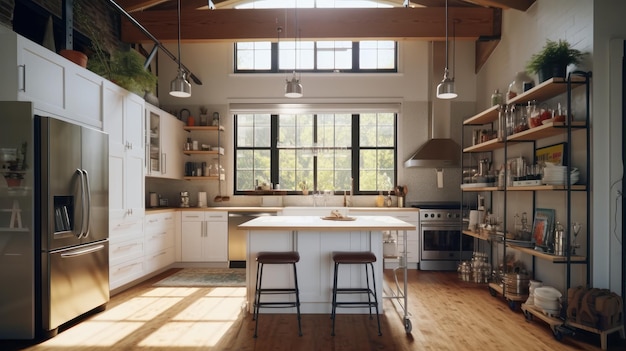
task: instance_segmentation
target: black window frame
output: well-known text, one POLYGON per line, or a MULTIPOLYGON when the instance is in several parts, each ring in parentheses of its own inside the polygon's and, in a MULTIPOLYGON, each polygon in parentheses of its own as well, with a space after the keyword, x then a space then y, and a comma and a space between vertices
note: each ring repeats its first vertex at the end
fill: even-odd
MULTIPOLYGON (((398 41, 394 41, 394 63, 395 67, 390 69, 360 69, 360 41, 352 41, 352 69, 317 69, 317 41, 314 41, 314 64, 315 68, 311 69, 297 69, 297 72, 302 73, 398 73, 398 41)), ((271 42, 271 62, 270 69, 260 70, 262 69, 238 69, 237 64, 237 41, 233 46, 234 55, 233 66, 234 73, 239 74, 272 73, 289 73, 293 72, 293 69, 279 69, 279 61, 278 42, 271 42)))
MULTIPOLYGON (((392 183, 397 185, 398 166, 398 113, 393 111, 394 117, 394 147, 361 147, 359 143, 360 135, 359 113, 352 113, 351 150, 351 173, 353 181, 354 195, 376 195, 385 190, 363 191, 360 190, 360 161, 359 156, 361 150, 393 150, 394 158, 394 169, 392 183)), ((237 170, 237 154, 238 150, 269 150, 271 159, 270 162, 270 182, 276 185, 279 181, 279 149, 278 145, 279 125, 278 120, 279 114, 275 113, 270 113, 270 133, 271 141, 269 147, 253 147, 255 146, 241 147, 237 146, 238 134, 238 115, 234 113, 234 125, 233 180, 233 195, 248 195, 252 189, 246 190, 237 190, 237 178, 236 174, 237 170)), ((317 188, 317 157, 314 157, 313 164, 313 172, 314 182, 313 187, 309 190, 310 192, 323 190, 317 188)), ((288 195, 302 195, 302 191, 296 190, 288 190, 284 192, 288 195)), ((314 133, 317 133, 317 113, 313 113, 314 117, 314 133)), ((334 195, 343 195, 343 190, 335 190, 334 195)))

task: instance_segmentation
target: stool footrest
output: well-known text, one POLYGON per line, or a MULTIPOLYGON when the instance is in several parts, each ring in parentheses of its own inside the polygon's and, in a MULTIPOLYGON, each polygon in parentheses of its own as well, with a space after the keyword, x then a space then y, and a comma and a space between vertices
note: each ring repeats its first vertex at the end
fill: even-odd
POLYGON ((344 288, 340 289, 336 289, 337 294, 358 294, 369 293, 373 295, 374 295, 374 293, 371 289, 363 288, 344 288))
POLYGON ((258 303, 254 306, 259 307, 265 307, 270 308, 275 307, 273 308, 291 307, 295 307, 299 306, 299 304, 294 302, 295 303, 277 302, 261 302, 263 303, 258 303))
POLYGON ((298 293, 298 290, 292 289, 257 289, 260 293, 271 294, 271 293, 278 294, 287 294, 291 293, 293 294, 298 293))

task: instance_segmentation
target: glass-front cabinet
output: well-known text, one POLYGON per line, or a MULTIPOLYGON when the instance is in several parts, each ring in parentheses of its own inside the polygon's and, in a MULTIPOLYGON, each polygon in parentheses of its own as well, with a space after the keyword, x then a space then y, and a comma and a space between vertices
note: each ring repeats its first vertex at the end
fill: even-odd
POLYGON ((154 174, 158 174, 162 172, 161 147, 161 132, 160 115, 151 110, 147 110, 147 124, 149 128, 148 130, 149 156, 147 173, 150 175, 154 174))

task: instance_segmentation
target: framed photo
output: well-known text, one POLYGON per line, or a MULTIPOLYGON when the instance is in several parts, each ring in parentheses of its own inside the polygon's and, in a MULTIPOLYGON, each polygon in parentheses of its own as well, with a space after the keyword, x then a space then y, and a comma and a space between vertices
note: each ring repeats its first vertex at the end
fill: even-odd
POLYGON ((555 217, 555 209, 536 208, 534 216, 533 229, 533 238, 536 247, 548 247, 550 242, 553 241, 552 235, 555 217))
POLYGON ((556 165, 566 165, 567 157, 567 143, 558 143, 550 146, 539 148, 535 150, 535 155, 536 163, 541 164, 548 162, 552 163, 556 165))

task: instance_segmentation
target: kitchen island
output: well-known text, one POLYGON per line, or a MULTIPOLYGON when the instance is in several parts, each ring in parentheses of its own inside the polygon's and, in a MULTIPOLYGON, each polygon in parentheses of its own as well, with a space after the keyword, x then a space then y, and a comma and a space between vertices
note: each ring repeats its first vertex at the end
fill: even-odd
MULTIPOLYGON (((415 230, 416 226, 390 216, 355 216, 353 220, 326 220, 318 216, 270 216, 256 218, 240 225, 240 228, 248 231, 247 242, 247 295, 248 309, 252 312, 255 290, 256 265, 255 260, 258 251, 299 251, 301 259, 297 265, 302 313, 331 313, 331 295, 334 265, 331 257, 332 251, 371 251, 379 258, 374 264, 377 291, 380 311, 382 311, 383 253, 383 241, 382 232, 387 230, 400 231, 415 230)), ((293 286, 293 275, 288 265, 267 265, 264 270, 263 286, 268 288, 293 286)), ((341 265, 339 287, 365 287, 365 269, 360 265, 341 265)), ((338 309, 342 313, 369 313, 365 308, 338 309)), ((283 309, 265 309, 262 313, 286 313, 283 309)), ((283 300, 286 296, 276 296, 276 300, 283 300)), ((355 294, 354 299, 367 298, 355 294)))

